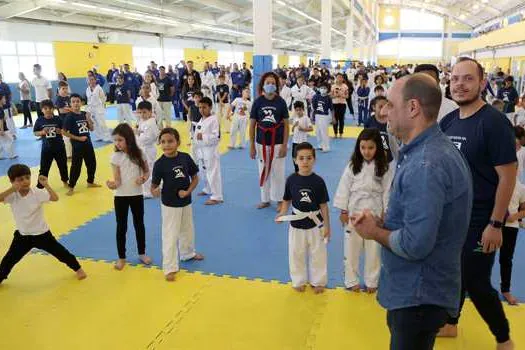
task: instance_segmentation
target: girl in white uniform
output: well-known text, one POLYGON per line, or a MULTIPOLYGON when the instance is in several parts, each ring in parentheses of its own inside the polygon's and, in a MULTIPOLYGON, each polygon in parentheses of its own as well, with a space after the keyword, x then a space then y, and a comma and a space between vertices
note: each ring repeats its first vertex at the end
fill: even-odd
POLYGON ((229 108, 228 113, 228 119, 232 119, 231 133, 230 138, 231 142, 229 148, 231 149, 235 148, 237 141, 237 136, 240 132, 240 145, 238 148, 242 149, 245 145, 246 133, 247 124, 249 116, 249 112, 251 111, 252 103, 250 100, 250 89, 247 87, 242 90, 242 97, 239 97, 234 100, 229 108), (233 119, 232 116, 232 111, 234 108, 233 119))
POLYGON ((144 84, 146 84, 150 86, 151 94, 155 100, 157 100, 159 96, 158 88, 157 88, 154 76, 149 72, 146 72, 144 76, 144 84))
POLYGON ((365 251, 365 274, 364 278, 367 292, 372 293, 377 291, 380 268, 380 247, 377 242, 368 240, 364 241, 355 231, 349 223, 349 216, 356 215, 363 210, 368 209, 379 217, 383 217, 388 201, 390 177, 387 159, 379 131, 374 128, 362 130, 357 140, 355 150, 350 163, 345 169, 338 186, 334 200, 334 206, 341 210, 340 218, 345 228, 344 249, 345 259, 344 263, 345 271, 345 287, 353 291, 360 291, 359 268, 359 260, 363 246, 365 251))
POLYGON ((211 99, 204 97, 199 104, 199 108, 202 118, 197 124, 193 141, 198 164, 202 174, 202 178, 204 182, 204 186, 203 191, 198 194, 198 196, 211 195, 209 199, 204 203, 207 205, 215 205, 223 202, 222 183, 219 151, 218 147, 220 139, 220 128, 218 118, 211 114, 212 104, 211 99))
POLYGON ((95 140, 101 140, 105 142, 110 142, 112 141, 110 132, 106 124, 105 115, 105 108, 106 96, 104 92, 101 87, 97 84, 96 77, 92 75, 88 77, 88 88, 86 89, 87 103, 86 111, 91 114, 95 122, 93 134, 95 135, 95 140))
MULTIPOLYGON (((148 101, 141 101, 137 107, 137 113, 139 117, 138 126, 136 130, 137 139, 137 143, 144 153, 147 164, 149 169, 153 169, 153 165, 157 156, 157 149, 156 147, 159 131, 155 120, 152 116, 152 104, 148 101)), ((151 171, 143 187, 143 194, 144 198, 152 198, 151 189, 151 171)))
POLYGON ((152 106, 152 114, 154 118, 159 129, 163 128, 162 127, 162 111, 160 106, 156 98, 151 95, 151 86, 147 84, 143 84, 140 91, 140 96, 137 98, 136 103, 137 108, 141 101, 149 101, 152 106))

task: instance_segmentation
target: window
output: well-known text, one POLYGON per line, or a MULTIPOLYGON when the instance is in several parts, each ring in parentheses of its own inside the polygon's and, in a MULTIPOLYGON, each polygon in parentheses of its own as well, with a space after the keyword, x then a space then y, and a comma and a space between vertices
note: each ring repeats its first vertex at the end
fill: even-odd
POLYGON ((380 56, 397 56, 399 47, 398 40, 396 39, 391 39, 389 40, 379 41, 377 45, 377 55, 380 56))
POLYGON ((278 64, 278 56, 279 55, 275 54, 273 55, 272 56, 272 69, 276 69, 278 64))
POLYGON ((292 55, 293 56, 289 56, 289 66, 292 67, 297 67, 299 66, 301 62, 300 61, 300 56, 292 55))
POLYGON ((165 60, 164 65, 166 66, 166 70, 170 64, 174 67, 176 65, 180 63, 180 61, 184 59, 184 53, 183 49, 164 49, 164 58, 165 60))
POLYGON ((411 9, 403 9, 403 7, 400 11, 400 30, 412 30, 435 31, 442 32, 444 28, 444 22, 443 17, 419 10, 411 9))
POLYGON ((3 74, 3 77, 6 82, 18 82, 18 72, 23 72, 30 81, 33 76, 33 65, 37 63, 42 66, 42 75, 51 80, 56 79, 56 69, 52 43, 0 41, 0 70, 3 74))
POLYGON ((418 57, 442 57, 442 41, 439 39, 416 39, 402 38, 400 41, 399 52, 401 58, 418 57))
POLYGON ((219 50, 218 53, 218 64, 220 65, 229 66, 233 64, 233 63, 237 63, 240 67, 244 61, 244 52, 234 51, 223 51, 219 50))
POLYGON ((162 61, 162 49, 160 48, 136 47, 132 47, 132 52, 134 64, 133 68, 137 68, 137 71, 142 74, 146 72, 151 61, 155 62, 159 65, 163 64, 162 61))

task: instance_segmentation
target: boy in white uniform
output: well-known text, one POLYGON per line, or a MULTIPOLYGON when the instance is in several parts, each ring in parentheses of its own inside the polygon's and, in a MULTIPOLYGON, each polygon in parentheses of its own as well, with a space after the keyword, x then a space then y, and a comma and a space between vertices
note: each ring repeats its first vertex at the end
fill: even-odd
POLYGON ((197 195, 203 196, 211 194, 210 198, 204 203, 207 205, 216 205, 223 202, 222 183, 220 161, 220 157, 218 147, 220 139, 220 128, 218 119, 215 115, 211 115, 212 103, 211 99, 204 97, 199 104, 199 108, 202 118, 197 124, 195 132, 194 141, 195 153, 197 158, 197 162, 202 172, 202 176, 204 183, 203 191, 197 195))
POLYGON ((162 127, 162 116, 163 116, 161 108, 157 100, 151 93, 151 88, 149 84, 143 84, 140 90, 140 96, 136 99, 136 104, 137 108, 141 101, 149 101, 152 106, 152 114, 160 131, 162 127))
POLYGON ((31 173, 28 166, 20 164, 15 164, 8 169, 8 176, 12 186, 0 194, 0 201, 10 205, 16 224, 16 230, 10 247, 0 264, 0 285, 6 279, 14 266, 33 248, 44 250, 65 264, 76 273, 77 279, 81 280, 87 277, 76 258, 54 238, 44 218, 42 204, 51 201, 58 201, 58 195, 50 186, 45 176, 39 176, 39 182, 45 189, 31 188, 31 173))
MULTIPOLYGON (((148 101, 141 101, 137 107, 137 115, 139 116, 138 127, 136 130, 137 138, 137 142, 140 148, 143 150, 149 169, 152 169, 157 156, 157 150, 156 146, 158 138, 159 132, 155 119, 152 116, 152 104, 148 101)), ((153 196, 151 192, 151 182, 152 178, 151 171, 148 179, 143 185, 143 192, 144 198, 152 198, 153 196)))
POLYGON ((296 149, 298 145, 308 140, 308 132, 313 131, 313 127, 311 121, 308 117, 305 112, 305 107, 303 102, 299 101, 294 103, 294 117, 292 117, 292 131, 293 135, 292 140, 292 158, 295 170, 296 173, 300 170, 295 162, 296 154, 296 149))
POLYGON ((6 96, 1 94, 0 95, 0 160, 5 158, 3 156, 4 151, 8 158, 12 159, 18 157, 15 153, 14 146, 14 140, 10 130, 7 123, 7 117, 6 113, 3 108, 5 104, 6 100, 6 96))
POLYGON ((97 141, 101 140, 105 142, 112 142, 111 134, 106 124, 105 115, 105 108, 106 96, 103 90, 97 83, 96 78, 93 74, 88 77, 88 88, 86 89, 87 103, 86 111, 91 114, 95 122, 93 134, 94 134, 97 141))
POLYGON ((237 142, 237 136, 240 132, 240 146, 237 148, 243 149, 245 144, 246 134, 246 130, 248 119, 248 115, 252 107, 252 103, 249 98, 250 98, 250 89, 247 87, 245 87, 242 92, 242 96, 235 99, 232 103, 228 111, 228 120, 232 119, 231 133, 230 138, 231 141, 229 147, 227 148, 234 149, 237 142), (233 114, 233 120, 232 117, 232 109, 235 110, 233 114))

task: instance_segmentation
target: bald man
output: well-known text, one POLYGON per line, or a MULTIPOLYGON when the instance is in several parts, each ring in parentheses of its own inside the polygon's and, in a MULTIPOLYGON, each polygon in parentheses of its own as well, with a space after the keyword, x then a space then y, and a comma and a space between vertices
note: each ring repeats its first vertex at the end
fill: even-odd
POLYGON ((391 335, 390 350, 432 350, 438 332, 450 315, 457 315, 461 288, 460 261, 462 248, 466 238, 472 202, 472 181, 468 167, 460 152, 439 128, 436 122, 441 102, 442 94, 434 79, 425 74, 418 73, 396 80, 389 93, 388 102, 383 111, 388 117, 390 132, 405 144, 400 150, 395 176, 393 180, 387 214, 383 224, 369 210, 353 216, 351 222, 359 235, 368 240, 374 240, 382 245, 382 267, 379 284, 378 301, 387 311, 387 321, 391 335))

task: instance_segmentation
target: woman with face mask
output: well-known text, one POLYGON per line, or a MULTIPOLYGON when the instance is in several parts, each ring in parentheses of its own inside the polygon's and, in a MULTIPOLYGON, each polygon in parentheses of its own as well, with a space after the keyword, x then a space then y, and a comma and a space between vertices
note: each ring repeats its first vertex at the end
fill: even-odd
POLYGON ((259 172, 259 183, 261 190, 261 203, 256 207, 260 209, 270 206, 271 201, 278 202, 277 208, 280 212, 285 186, 285 162, 289 132, 289 113, 286 103, 283 98, 279 96, 279 78, 274 72, 267 72, 261 78, 258 88, 259 97, 254 101, 250 115, 250 156, 252 160, 258 158, 259 172))

